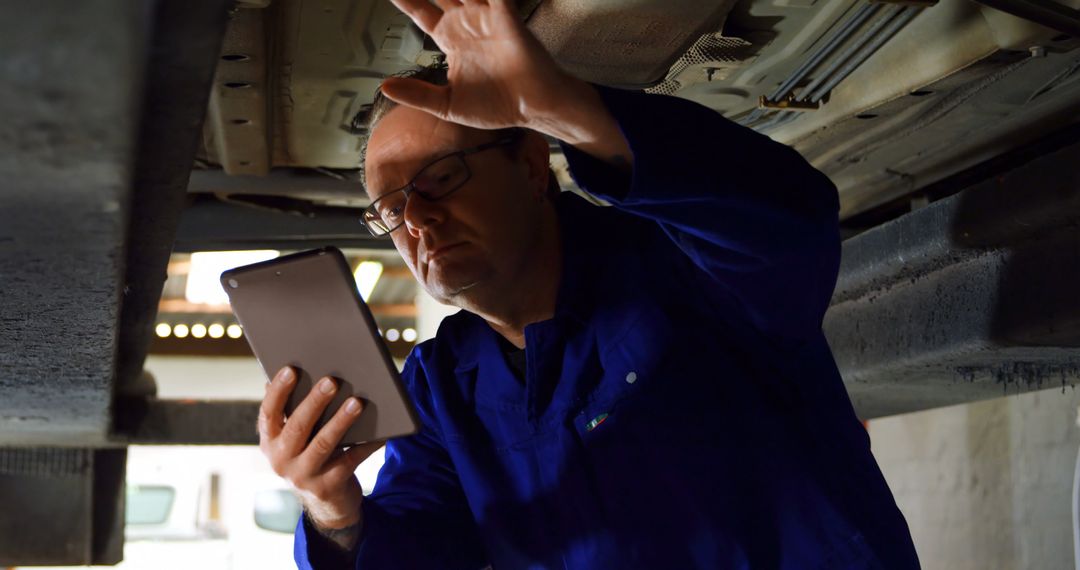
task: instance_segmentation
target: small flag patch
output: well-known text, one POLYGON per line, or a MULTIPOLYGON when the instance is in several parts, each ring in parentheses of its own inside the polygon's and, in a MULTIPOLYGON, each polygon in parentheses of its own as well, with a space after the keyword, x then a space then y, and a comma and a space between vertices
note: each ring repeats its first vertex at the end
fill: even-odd
POLYGON ((608 415, 607 413, 602 413, 586 424, 587 431, 591 431, 601 424, 607 419, 608 415))

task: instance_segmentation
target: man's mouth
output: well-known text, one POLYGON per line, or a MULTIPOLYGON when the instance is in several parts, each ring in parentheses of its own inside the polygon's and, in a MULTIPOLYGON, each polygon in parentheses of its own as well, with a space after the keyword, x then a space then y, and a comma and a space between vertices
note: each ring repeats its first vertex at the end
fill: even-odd
POLYGON ((467 242, 458 242, 439 247, 428 251, 426 255, 426 261, 429 263, 445 255, 449 252, 465 244, 467 242))

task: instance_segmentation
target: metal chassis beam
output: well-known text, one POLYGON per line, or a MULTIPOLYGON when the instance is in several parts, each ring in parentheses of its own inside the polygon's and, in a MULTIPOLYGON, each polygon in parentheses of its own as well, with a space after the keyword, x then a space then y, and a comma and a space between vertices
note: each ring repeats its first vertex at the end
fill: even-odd
POLYGON ((1012 15, 1031 21, 1074 37, 1080 37, 1080 11, 1053 0, 975 0, 979 3, 1012 15))
POLYGON ((1080 374, 1080 223, 1080 143, 1072 144, 844 242, 841 275, 823 326, 859 416, 870 418, 982 399, 1046 387, 1074 385, 1080 374))
POLYGON ((148 4, 130 0, 99 0, 68 5, 11 3, 4 28, 15 47, 5 52, 0 107, 10 107, 10 123, 0 138, 15 143, 0 161, 0 169, 14 185, 0 209, 12 206, 0 242, 15 249, 0 249, 0 273, 13 280, 5 297, 22 302, 4 310, 0 321, 18 319, 14 336, 0 335, 5 349, 0 388, 4 396, 0 410, 0 442, 18 445, 48 445, 53 447, 0 447, 0 548, 0 566, 117 564, 123 555, 126 449, 89 449, 108 443, 114 417, 113 394, 135 385, 141 373, 197 140, 229 2, 225 0, 193 3, 165 0, 148 4))
POLYGON ((219 57, 230 1, 219 0, 191 3, 178 0, 157 1, 150 57, 147 65, 145 98, 140 125, 138 153, 135 162, 123 302, 120 310, 117 391, 120 395, 135 384, 141 373, 152 336, 152 330, 181 213, 186 203, 188 182, 207 107, 212 80, 219 57))
POLYGON ((393 242, 388 239, 377 239, 370 235, 360 222, 360 208, 323 207, 307 204, 304 211, 290 211, 290 203, 278 209, 233 202, 225 202, 206 195, 197 195, 184 212, 177 234, 174 250, 178 252, 256 249, 306 249, 332 245, 339 247, 366 249, 393 249, 393 242))
POLYGON ((231 444, 253 445, 258 443, 256 423, 260 401, 192 400, 132 399, 125 399, 117 414, 117 431, 114 435, 113 445, 146 445, 179 444, 215 445, 231 444))

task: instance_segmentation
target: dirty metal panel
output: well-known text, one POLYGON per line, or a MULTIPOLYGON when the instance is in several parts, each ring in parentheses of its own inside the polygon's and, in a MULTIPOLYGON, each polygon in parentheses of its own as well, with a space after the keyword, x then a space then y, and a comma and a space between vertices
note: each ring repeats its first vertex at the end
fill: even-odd
POLYGON ((673 63, 704 34, 719 31, 735 1, 705 3, 688 0, 610 0, 598 1, 566 0, 546 0, 539 5, 526 22, 528 27, 566 70, 581 78, 598 83, 628 87, 642 87, 654 84, 664 79, 673 63))
POLYGON ((1080 48, 1069 52, 1048 52, 1036 58, 1025 52, 1000 52, 947 77, 921 87, 913 93, 837 121, 795 144, 795 148, 836 183, 841 193, 841 218, 849 217, 916 190, 1010 150, 1035 143, 1057 128, 1080 122, 1080 83, 1073 80, 1080 71, 1080 48))
POLYGON ((32 448, 0 448, 0 503, 6 516, 0 516, 0 567, 16 566, 116 564, 122 559, 126 449, 32 448))
POLYGON ((276 21, 273 74, 276 85, 273 102, 275 141, 273 165, 342 168, 358 168, 362 138, 349 128, 352 118, 373 100, 375 91, 383 77, 415 66, 424 56, 423 36, 411 22, 387 0, 326 0, 320 1, 282 0, 271 5, 276 21))
POLYGON ((276 203, 273 196, 248 204, 237 201, 239 196, 228 202, 201 195, 186 208, 181 219, 173 251, 182 252, 257 249, 307 249, 331 245, 341 248, 376 249, 393 249, 393 242, 388 239, 376 239, 360 224, 360 209, 352 208, 316 206, 304 201, 281 198, 276 203))
POLYGON ((145 90, 141 111, 138 152, 136 156, 129 221, 124 292, 120 316, 116 394, 140 390, 138 383, 151 338, 155 314, 167 271, 167 266, 180 217, 188 196, 186 190, 206 108, 210 84, 218 58, 229 0, 202 1, 194 4, 181 0, 161 0, 156 4, 149 58, 146 63, 145 90))
POLYGON ((739 2, 724 21, 723 36, 742 39, 750 44, 742 57, 707 56, 704 68, 673 76, 653 89, 699 102, 794 148, 830 177, 840 190, 843 219, 855 216, 1014 149, 1033 143, 1062 125, 1080 118, 1080 93, 1076 80, 1080 40, 1051 28, 965 0, 939 0, 932 7, 900 10, 905 3, 868 3, 848 0, 778 0, 739 2), (800 103, 798 112, 791 112, 793 102, 800 103), (802 105, 810 94, 813 105, 802 105), (776 102, 790 104, 777 109, 776 102))
POLYGON ((224 37, 211 93, 206 127, 207 149, 213 149, 213 160, 221 164, 225 172, 231 175, 265 175, 270 167, 269 139, 270 128, 267 110, 267 94, 270 88, 267 73, 269 61, 265 28, 266 11, 261 9, 236 9, 231 13, 224 37))
POLYGON ((871 418, 1056 386, 1070 386, 1080 380, 1080 297, 1075 293, 1080 279, 1080 175, 1080 144, 1074 143, 933 204, 846 241, 839 283, 823 326, 859 416, 871 418))
POLYGON ((152 398, 140 400, 127 400, 117 419, 118 429, 113 443, 147 445, 170 444, 258 444, 256 425, 260 401, 161 400, 152 398))
POLYGON ((243 176, 231 176, 219 169, 192 170, 187 192, 195 194, 249 195, 293 197, 323 204, 330 204, 363 208, 371 203, 358 176, 331 176, 315 170, 278 168, 264 176, 259 177, 243 176))
POLYGON ((3 189, 0 199, 0 333, 0 443, 52 442, 70 445, 104 440, 108 430, 124 259, 124 250, 137 117, 141 91, 147 12, 143 3, 132 0, 89 0, 85 2, 0 2, 0 117, 0 178, 3 189))

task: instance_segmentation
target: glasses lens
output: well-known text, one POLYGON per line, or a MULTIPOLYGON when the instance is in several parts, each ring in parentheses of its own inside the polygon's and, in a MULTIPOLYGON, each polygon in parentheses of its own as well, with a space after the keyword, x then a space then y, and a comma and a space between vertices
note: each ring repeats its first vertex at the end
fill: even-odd
MULTIPOLYGON (((469 171, 460 153, 445 157, 430 164, 420 171, 408 186, 427 200, 437 200, 447 195, 463 185, 469 178, 469 171)), ((408 195, 405 188, 390 193, 378 199, 364 211, 363 222, 372 234, 378 236, 384 235, 399 227, 404 221, 404 215, 408 195)))
POLYGON ((430 199, 438 199, 459 187, 468 179, 468 170, 461 156, 453 155, 434 162, 423 169, 413 181, 413 187, 420 193, 430 199))
POLYGON ((363 212, 362 221, 363 225, 367 228, 370 233, 375 236, 380 236, 385 235, 388 231, 378 214, 373 208, 368 208, 363 212))
POLYGON ((385 235, 402 224, 406 198, 404 191, 398 190, 380 198, 364 211, 364 223, 374 235, 385 235))

